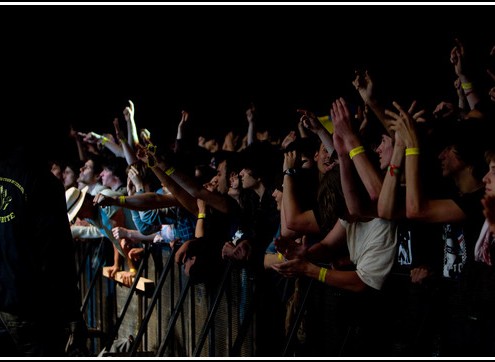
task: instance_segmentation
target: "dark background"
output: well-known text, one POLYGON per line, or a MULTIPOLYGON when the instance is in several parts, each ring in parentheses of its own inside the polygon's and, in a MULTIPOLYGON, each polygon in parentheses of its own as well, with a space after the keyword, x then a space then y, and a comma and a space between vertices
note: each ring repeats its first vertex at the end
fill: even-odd
POLYGON ((261 123, 283 135, 297 124, 297 107, 309 108, 321 115, 326 114, 332 101, 340 95, 354 103, 357 95, 351 84, 354 68, 365 67, 371 69, 385 97, 408 103, 414 99, 431 108, 447 97, 455 101, 454 73, 448 59, 456 37, 460 37, 481 61, 479 66, 483 71, 488 65, 490 48, 495 44, 493 19, 495 12, 492 5, 327 5, 296 5, 288 3, 279 5, 82 5, 0 6, 0 41, 2 45, 0 60, 2 123, 11 122, 23 125, 24 137, 45 137, 47 153, 70 155, 76 147, 66 140, 70 123, 80 131, 113 132, 112 119, 119 116, 124 127, 122 112, 129 98, 136 104, 136 126, 149 128, 156 139, 174 139, 181 109, 190 110, 192 130, 213 129, 221 131, 234 127, 246 130, 244 111, 251 100, 256 103, 261 123))

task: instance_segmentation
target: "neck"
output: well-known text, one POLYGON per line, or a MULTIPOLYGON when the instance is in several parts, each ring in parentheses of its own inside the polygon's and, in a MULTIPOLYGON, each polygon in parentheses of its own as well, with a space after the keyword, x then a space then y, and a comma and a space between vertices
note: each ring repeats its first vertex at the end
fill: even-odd
POLYGON ((264 187, 263 183, 259 182, 257 186, 254 189, 254 190, 261 200, 262 197, 265 191, 265 185, 264 187))
POLYGON ((472 174, 471 168, 465 168, 457 174, 454 180, 457 187, 460 193, 463 194, 471 193, 477 190, 484 185, 483 183, 475 178, 472 174))

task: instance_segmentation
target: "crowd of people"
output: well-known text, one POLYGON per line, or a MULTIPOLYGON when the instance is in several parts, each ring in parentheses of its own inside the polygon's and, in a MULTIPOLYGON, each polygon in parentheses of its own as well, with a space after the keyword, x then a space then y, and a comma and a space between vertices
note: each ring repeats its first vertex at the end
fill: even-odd
MULTIPOLYGON (((310 280, 326 288, 327 312, 334 315, 330 341, 319 341, 318 316, 305 315, 298 334, 296 356, 493 356, 495 331, 495 273, 493 266, 495 219, 495 145, 491 140, 495 127, 495 67, 478 72, 482 62, 471 58, 465 45, 458 39, 449 54, 457 99, 445 99, 433 109, 424 109, 414 101, 410 104, 396 103, 393 88, 378 97, 373 75, 365 70, 356 71, 352 84, 362 103, 355 107, 341 97, 329 103, 329 117, 318 117, 311 109, 297 109, 299 123, 281 140, 262 125, 255 103, 245 109, 245 133, 209 130, 193 137, 188 110, 182 110, 174 143, 157 143, 147 128, 137 128, 138 109, 131 100, 122 112, 126 127, 122 131, 118 117, 113 121, 113 134, 95 130, 70 130, 79 158, 52 160, 40 174, 49 185, 37 186, 61 195, 65 188, 67 214, 52 227, 47 245, 36 245, 44 254, 58 236, 57 261, 72 254, 66 244, 103 237, 111 242, 110 277, 123 270, 124 282, 131 285, 147 243, 160 243, 163 247, 178 248, 174 259, 195 282, 216 282, 227 263, 244 270, 255 279, 256 356, 279 356, 300 297, 301 286, 310 280), (61 183, 57 187, 44 172, 50 171, 61 183), (484 89, 489 81, 494 87, 484 89)), ((13 321, 38 322, 38 317, 25 312, 45 313, 29 304, 33 294, 43 292, 28 288, 37 269, 49 273, 53 255, 47 255, 40 266, 24 248, 33 248, 32 242, 47 239, 42 235, 35 238, 18 234, 23 211, 31 223, 33 198, 45 217, 50 218, 48 206, 60 215, 61 205, 30 195, 39 193, 12 166, 12 160, 3 156, 0 165, 0 228, 2 232, 0 270, 0 337, 10 341, 12 355, 62 355, 61 343, 48 349, 36 331, 29 335, 20 333, 13 321)), ((72 306, 61 322, 80 322, 81 317, 72 306)), ((65 293, 75 294, 73 280, 67 281, 65 293)), ((495 46, 486 58, 495 58, 495 46)), ((69 265, 66 277, 73 275, 69 265)))

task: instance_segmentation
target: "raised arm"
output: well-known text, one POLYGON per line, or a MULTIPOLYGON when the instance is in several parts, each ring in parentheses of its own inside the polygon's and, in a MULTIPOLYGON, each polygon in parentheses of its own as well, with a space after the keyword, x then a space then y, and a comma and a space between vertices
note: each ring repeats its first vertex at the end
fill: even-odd
POLYGON ((384 127, 389 133, 392 138, 393 134, 390 130, 388 124, 388 120, 385 114, 385 107, 380 104, 376 98, 372 79, 367 70, 363 72, 355 71, 355 78, 352 83, 358 92, 366 106, 370 108, 377 117, 384 127))
MULTIPOLYGON (((294 177, 298 176, 289 174, 286 170, 293 169, 300 169, 296 167, 297 154, 296 151, 291 151, 284 154, 284 162, 283 166, 284 174, 284 187, 282 200, 283 212, 284 221, 287 229, 303 234, 308 233, 312 234, 321 232, 313 211, 311 210, 302 210, 298 198, 296 191, 296 183, 294 177)), ((288 237, 290 236, 286 234, 284 229, 282 229, 282 236, 288 237)))
MULTIPOLYGON (((192 198, 189 197, 189 201, 184 201, 188 198, 184 194, 180 194, 185 197, 182 199, 187 205, 182 205, 190 210, 196 210, 192 213, 197 215, 197 204, 195 199, 199 198, 205 201, 207 204, 221 212, 226 213, 230 212, 230 206, 226 197, 215 192, 212 192, 206 189, 194 179, 183 172, 177 169, 168 161, 164 161, 162 165, 158 165, 156 158, 144 148, 140 148, 138 152, 138 158, 147 163, 152 170, 161 176, 164 181, 166 176, 176 184, 174 185, 170 184, 170 186, 175 189, 176 192, 181 188, 187 192, 192 198), (191 205, 191 200, 194 200, 194 205, 191 205), (176 190, 175 185, 179 186, 176 190)), ((173 193, 173 189, 168 189, 173 193)))
POLYGON ((450 61, 454 67, 455 72, 459 79, 466 98, 469 104, 469 109, 474 110, 477 103, 481 100, 474 86, 472 77, 466 68, 465 55, 465 49, 463 44, 459 39, 455 39, 456 45, 452 49, 450 55, 450 61))
POLYGON ((113 122, 115 130, 116 135, 120 142, 123 152, 125 158, 128 165, 130 165, 134 163, 138 160, 130 145, 129 144, 120 128, 118 118, 115 118, 113 122))
POLYGON ((139 139, 137 133, 137 127, 136 127, 134 115, 135 115, 135 108, 133 103, 130 99, 129 102, 129 106, 125 108, 123 112, 127 125, 128 137, 128 141, 129 145, 131 148, 131 150, 135 151, 136 149, 137 144, 139 144, 139 139))
POLYGON ((182 110, 181 113, 181 119, 178 125, 174 151, 175 153, 179 153, 181 151, 181 147, 183 147, 184 137, 185 133, 185 129, 188 123, 189 119, 189 112, 182 110))
POLYGON ((393 112, 387 109, 386 113, 392 118, 391 125, 395 132, 399 132, 400 136, 403 140, 406 148, 405 155, 406 195, 406 214, 407 218, 416 219, 431 222, 461 221, 465 218, 465 214, 454 201, 450 199, 438 200, 431 200, 424 197, 419 175, 419 160, 420 152, 419 141, 415 126, 415 122, 412 115, 407 112, 397 103, 393 103, 399 113, 393 112))
POLYGON ((84 136, 83 141, 92 144, 99 144, 102 146, 107 148, 118 157, 124 157, 124 153, 121 146, 117 144, 111 139, 103 135, 94 132, 84 133, 79 132, 79 135, 84 136))
POLYGON ((247 144, 248 146, 253 143, 256 139, 255 119, 255 111, 256 111, 255 107, 253 103, 252 102, 246 111, 246 118, 248 123, 247 140, 247 144))
POLYGON ((341 98, 332 103, 331 115, 334 125, 334 145, 336 141, 340 142, 338 147, 335 145, 338 151, 341 170, 342 185, 348 209, 351 215, 366 216, 377 216, 376 203, 379 197, 382 186, 382 178, 367 156, 364 147, 356 134, 352 129, 350 121, 350 112, 343 98, 341 98), (357 190, 357 186, 353 180, 352 163, 368 193, 370 202, 364 202, 355 191, 357 190))
POLYGON ((77 147, 79 159, 80 161, 85 162, 87 159, 87 153, 82 141, 81 136, 73 127, 72 124, 70 127, 69 136, 74 139, 75 142, 77 147))
POLYGON ((329 155, 332 155, 335 149, 333 142, 332 135, 328 131, 322 124, 318 119, 315 114, 307 110, 301 109, 297 109, 297 112, 301 114, 300 121, 303 125, 306 128, 318 136, 325 147, 329 155))
POLYGON ((404 143, 398 132, 395 132, 395 143, 391 159, 384 179, 377 206, 378 212, 378 217, 389 220, 405 217, 405 210, 403 200, 397 200, 398 192, 400 185, 402 173, 401 173, 405 149, 404 143))

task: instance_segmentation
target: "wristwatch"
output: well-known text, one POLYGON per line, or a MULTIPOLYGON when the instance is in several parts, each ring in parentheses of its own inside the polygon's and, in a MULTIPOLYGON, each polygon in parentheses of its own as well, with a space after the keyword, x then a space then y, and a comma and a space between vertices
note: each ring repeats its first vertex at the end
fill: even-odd
POLYGON ((287 169, 283 172, 285 176, 286 175, 292 176, 297 174, 298 173, 298 169, 296 168, 289 168, 287 169))

